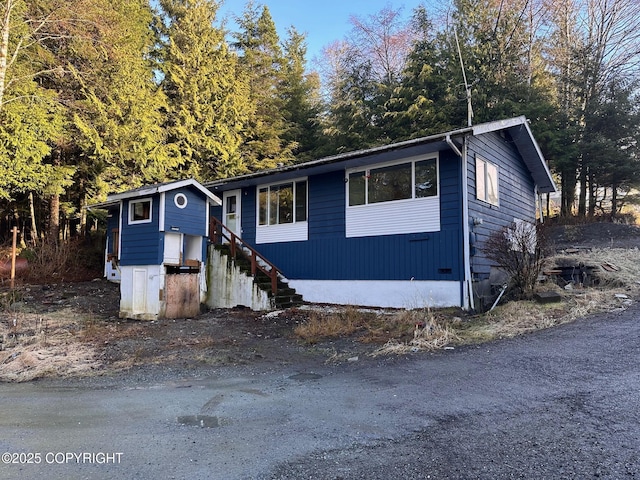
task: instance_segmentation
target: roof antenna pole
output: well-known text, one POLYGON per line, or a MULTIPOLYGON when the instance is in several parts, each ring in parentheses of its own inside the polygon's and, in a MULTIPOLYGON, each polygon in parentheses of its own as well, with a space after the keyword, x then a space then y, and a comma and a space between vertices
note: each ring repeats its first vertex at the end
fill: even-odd
POLYGON ((467 126, 470 127, 472 126, 473 112, 471 98, 471 86, 468 84, 461 51, 458 36, 456 27, 454 25, 454 32, 458 54, 462 72, 465 88, 466 94, 468 115, 467 116, 467 126))

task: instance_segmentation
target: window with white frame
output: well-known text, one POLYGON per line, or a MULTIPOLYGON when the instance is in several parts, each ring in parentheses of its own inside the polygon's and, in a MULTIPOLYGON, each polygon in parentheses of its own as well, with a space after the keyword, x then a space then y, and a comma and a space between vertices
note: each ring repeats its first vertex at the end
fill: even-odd
POLYGON ((366 205, 385 202, 432 197, 438 195, 438 169, 436 157, 392 164, 364 170, 348 171, 348 206, 366 205))
POLYGON ((476 157, 476 195, 478 199, 493 205, 498 206, 499 202, 498 187, 498 167, 495 165, 479 157, 476 157))
POLYGON ((129 217, 128 222, 129 224, 146 223, 150 223, 152 220, 152 199, 143 199, 141 200, 133 200, 129 202, 129 217))
POLYGON ((307 221, 307 180, 299 180, 290 182, 282 183, 259 187, 258 192, 258 226, 265 226, 298 223, 307 221))
POLYGON ((347 237, 375 236, 440 231, 439 164, 438 153, 407 158, 399 161, 377 164, 365 169, 361 167, 347 170, 345 226, 347 237))

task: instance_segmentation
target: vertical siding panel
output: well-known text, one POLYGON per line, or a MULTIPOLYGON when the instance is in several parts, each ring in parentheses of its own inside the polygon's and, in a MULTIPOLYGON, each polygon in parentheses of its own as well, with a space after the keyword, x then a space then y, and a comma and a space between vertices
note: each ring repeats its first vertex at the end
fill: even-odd
POLYGON ((134 265, 155 265, 160 264, 161 248, 159 230, 159 204, 160 198, 158 194, 152 197, 152 222, 130 225, 128 224, 129 204, 129 200, 123 201, 123 222, 121 236, 121 265, 125 266, 134 265))
MULTIPOLYGON (((258 250, 268 258, 291 279, 335 279, 408 280, 412 278, 419 280, 460 280, 462 247, 461 242, 461 202, 459 181, 461 164, 459 159, 448 150, 440 153, 439 169, 441 231, 437 232, 346 238, 345 225, 346 199, 343 169, 308 177, 309 211, 308 217, 309 237, 306 242, 287 242, 257 245, 258 250), (438 268, 452 268, 452 274, 439 274, 438 268)), ((242 216, 243 238, 255 246, 256 208, 256 187, 243 188, 242 203, 242 216)), ((402 150, 386 153, 385 161, 393 158, 403 158, 402 150)), ((413 155, 422 153, 420 147, 406 150, 413 155)))
POLYGON ((170 191, 165 194, 165 230, 171 230, 172 226, 178 227, 181 233, 192 235, 208 235, 205 231, 206 224, 204 219, 206 204, 206 199, 201 193, 197 193, 191 189, 184 188, 170 191), (182 209, 179 208, 175 205, 174 198, 177 193, 183 193, 187 198, 187 207, 182 209))

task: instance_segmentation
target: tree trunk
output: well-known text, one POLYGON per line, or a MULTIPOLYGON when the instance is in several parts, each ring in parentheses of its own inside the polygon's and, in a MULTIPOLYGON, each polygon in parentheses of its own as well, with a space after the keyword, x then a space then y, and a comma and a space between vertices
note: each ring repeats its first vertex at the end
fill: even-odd
POLYGON ((573 205, 575 198, 575 172, 571 171, 562 171, 561 184, 562 193, 561 200, 561 217, 570 217, 573 212, 573 205))
POLYGON ((37 244, 38 236, 37 226, 36 221, 35 214, 34 201, 33 192, 29 192, 29 204, 31 221, 30 238, 31 244, 35 246, 37 244))
POLYGON ((13 0, 6 0, 2 14, 2 24, 0 27, 0 109, 2 108, 3 102, 6 79, 6 76, 8 64, 9 42, 10 24, 11 12, 15 4, 13 0))
POLYGON ((590 173, 588 180, 589 197, 588 210, 588 215, 590 218, 595 216, 595 212, 597 200, 597 196, 596 194, 597 190, 597 186, 593 177, 590 173))
POLYGON ((550 218, 551 212, 551 204, 550 193, 547 193, 546 196, 546 206, 547 218, 550 218))
POLYGON ((587 180, 587 169, 583 164, 581 169, 579 178, 580 182, 580 188, 578 206, 578 217, 586 217, 586 203, 588 183, 587 180))
POLYGON ((79 228, 81 237, 84 237, 88 233, 89 229, 87 222, 87 195, 83 195, 81 200, 80 217, 80 223, 79 228))
POLYGON ((616 217, 618 212, 618 204, 617 187, 615 183, 612 187, 611 208, 611 218, 613 221, 616 217))
POLYGON ((60 225, 60 195, 56 193, 51 195, 49 203, 49 226, 48 233, 50 239, 57 243, 59 241, 60 225))

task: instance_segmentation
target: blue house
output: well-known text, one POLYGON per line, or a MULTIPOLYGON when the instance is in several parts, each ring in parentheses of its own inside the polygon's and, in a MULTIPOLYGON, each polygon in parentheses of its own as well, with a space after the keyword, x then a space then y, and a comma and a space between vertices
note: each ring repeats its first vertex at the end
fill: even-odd
MULTIPOLYGON (((376 148, 352 152, 204 184, 223 202, 220 206, 211 201, 213 215, 276 266, 306 301, 328 303, 415 308, 427 306, 473 308, 489 287, 494 269, 481 247, 492 232, 517 222, 535 223, 541 212, 536 212, 540 194, 556 191, 550 172, 525 117, 488 123, 376 148)), ((158 258, 160 248, 153 254, 158 258)))
POLYGON ((144 319, 190 317, 198 314, 206 294, 206 276, 205 271, 207 255, 210 207, 221 204, 219 199, 196 181, 190 179, 148 186, 108 196, 107 201, 90 207, 108 210, 107 239, 105 251, 105 275, 107 279, 120 282, 120 317, 144 319))

